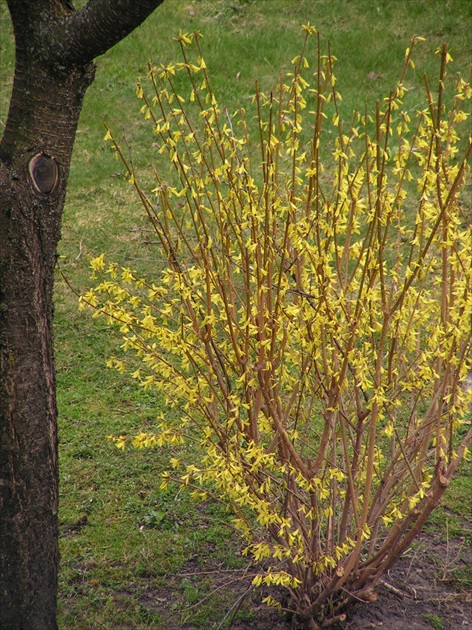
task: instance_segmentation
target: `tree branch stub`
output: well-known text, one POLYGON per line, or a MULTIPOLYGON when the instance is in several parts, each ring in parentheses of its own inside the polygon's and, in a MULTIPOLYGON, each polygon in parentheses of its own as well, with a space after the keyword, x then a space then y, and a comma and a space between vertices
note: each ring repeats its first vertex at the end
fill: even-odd
POLYGON ((55 159, 47 154, 45 153, 38 153, 29 160, 28 165, 28 173, 30 181, 35 192, 44 195, 48 195, 54 192, 59 181, 59 170, 55 159))

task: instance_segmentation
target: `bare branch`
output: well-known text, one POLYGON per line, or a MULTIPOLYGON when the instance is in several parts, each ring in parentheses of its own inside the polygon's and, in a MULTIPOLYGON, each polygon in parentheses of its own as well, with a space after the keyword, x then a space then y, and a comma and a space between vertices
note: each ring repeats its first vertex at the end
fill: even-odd
POLYGON ((84 8, 61 19, 47 34, 50 42, 52 55, 64 66, 79 65, 85 65, 91 62, 98 56, 103 54, 135 29, 161 4, 164 0, 141 0, 137 2, 133 0, 90 0, 84 8))

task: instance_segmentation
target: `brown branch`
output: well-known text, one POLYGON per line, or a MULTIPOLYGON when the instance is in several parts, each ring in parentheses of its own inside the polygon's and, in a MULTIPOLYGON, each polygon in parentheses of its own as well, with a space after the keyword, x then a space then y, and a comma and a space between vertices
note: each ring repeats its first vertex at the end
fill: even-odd
POLYGON ((48 28, 47 35, 50 43, 51 53, 60 64, 66 67, 89 64, 98 56, 103 54, 135 29, 161 4, 163 0, 106 0, 90 0, 83 9, 72 13, 59 20, 55 26, 48 28))

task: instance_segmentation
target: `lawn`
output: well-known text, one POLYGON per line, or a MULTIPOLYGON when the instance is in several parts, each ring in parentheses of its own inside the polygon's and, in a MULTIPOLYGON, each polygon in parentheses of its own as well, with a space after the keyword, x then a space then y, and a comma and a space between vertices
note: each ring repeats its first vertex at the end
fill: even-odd
MULTIPOLYGON (((140 112, 141 102, 135 98, 136 79, 146 74, 148 61, 157 64, 178 60, 178 31, 201 31, 205 58, 218 100, 232 111, 250 100, 257 79, 262 90, 270 90, 301 48, 302 36, 300 25, 309 22, 319 29, 324 47, 329 42, 337 60, 338 89, 343 96, 342 115, 347 118, 354 108, 370 108, 393 88, 401 68, 404 53, 413 35, 426 37, 414 56, 416 66, 406 80, 414 95, 424 89, 423 75, 436 76, 440 60, 433 52, 447 41, 455 64, 453 69, 467 75, 471 58, 472 5, 462 0, 167 0, 143 26, 98 60, 97 78, 89 90, 80 121, 71 169, 56 286, 55 319, 60 443, 60 525, 61 563, 59 601, 59 625, 61 629, 124 628, 226 628, 231 621, 236 628, 284 628, 283 621, 260 606, 258 597, 247 594, 253 568, 242 554, 223 508, 209 501, 198 506, 184 493, 159 490, 160 477, 172 450, 120 453, 107 439, 109 435, 150 429, 160 412, 168 412, 163 401, 105 366, 107 355, 118 352, 120 341, 114 329, 78 310, 76 297, 62 277, 80 293, 90 284, 88 256, 107 252, 114 261, 149 275, 159 265, 160 253, 149 234, 145 216, 108 144, 103 141, 105 120, 117 136, 125 136, 137 168, 149 167, 152 138, 140 112)), ((447 584, 447 597, 466 592, 472 578, 463 558, 470 557, 471 514, 467 504, 472 490, 470 467, 465 466, 431 519, 424 537, 406 560, 411 567, 434 543, 439 550, 428 565, 428 574, 440 584, 447 584)), ((6 5, 0 5, 0 129, 5 122, 13 71, 13 44, 6 5)), ((432 606, 422 613, 422 627, 448 628, 447 609, 432 606)))

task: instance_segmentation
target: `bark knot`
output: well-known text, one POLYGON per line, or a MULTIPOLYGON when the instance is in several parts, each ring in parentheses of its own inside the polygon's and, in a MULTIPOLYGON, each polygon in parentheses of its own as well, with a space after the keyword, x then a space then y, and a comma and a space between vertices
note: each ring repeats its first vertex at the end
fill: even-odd
POLYGON ((56 189, 59 179, 59 172, 56 161, 54 158, 44 153, 39 153, 32 157, 28 164, 28 171, 31 182, 35 192, 44 195, 49 195, 56 189))

